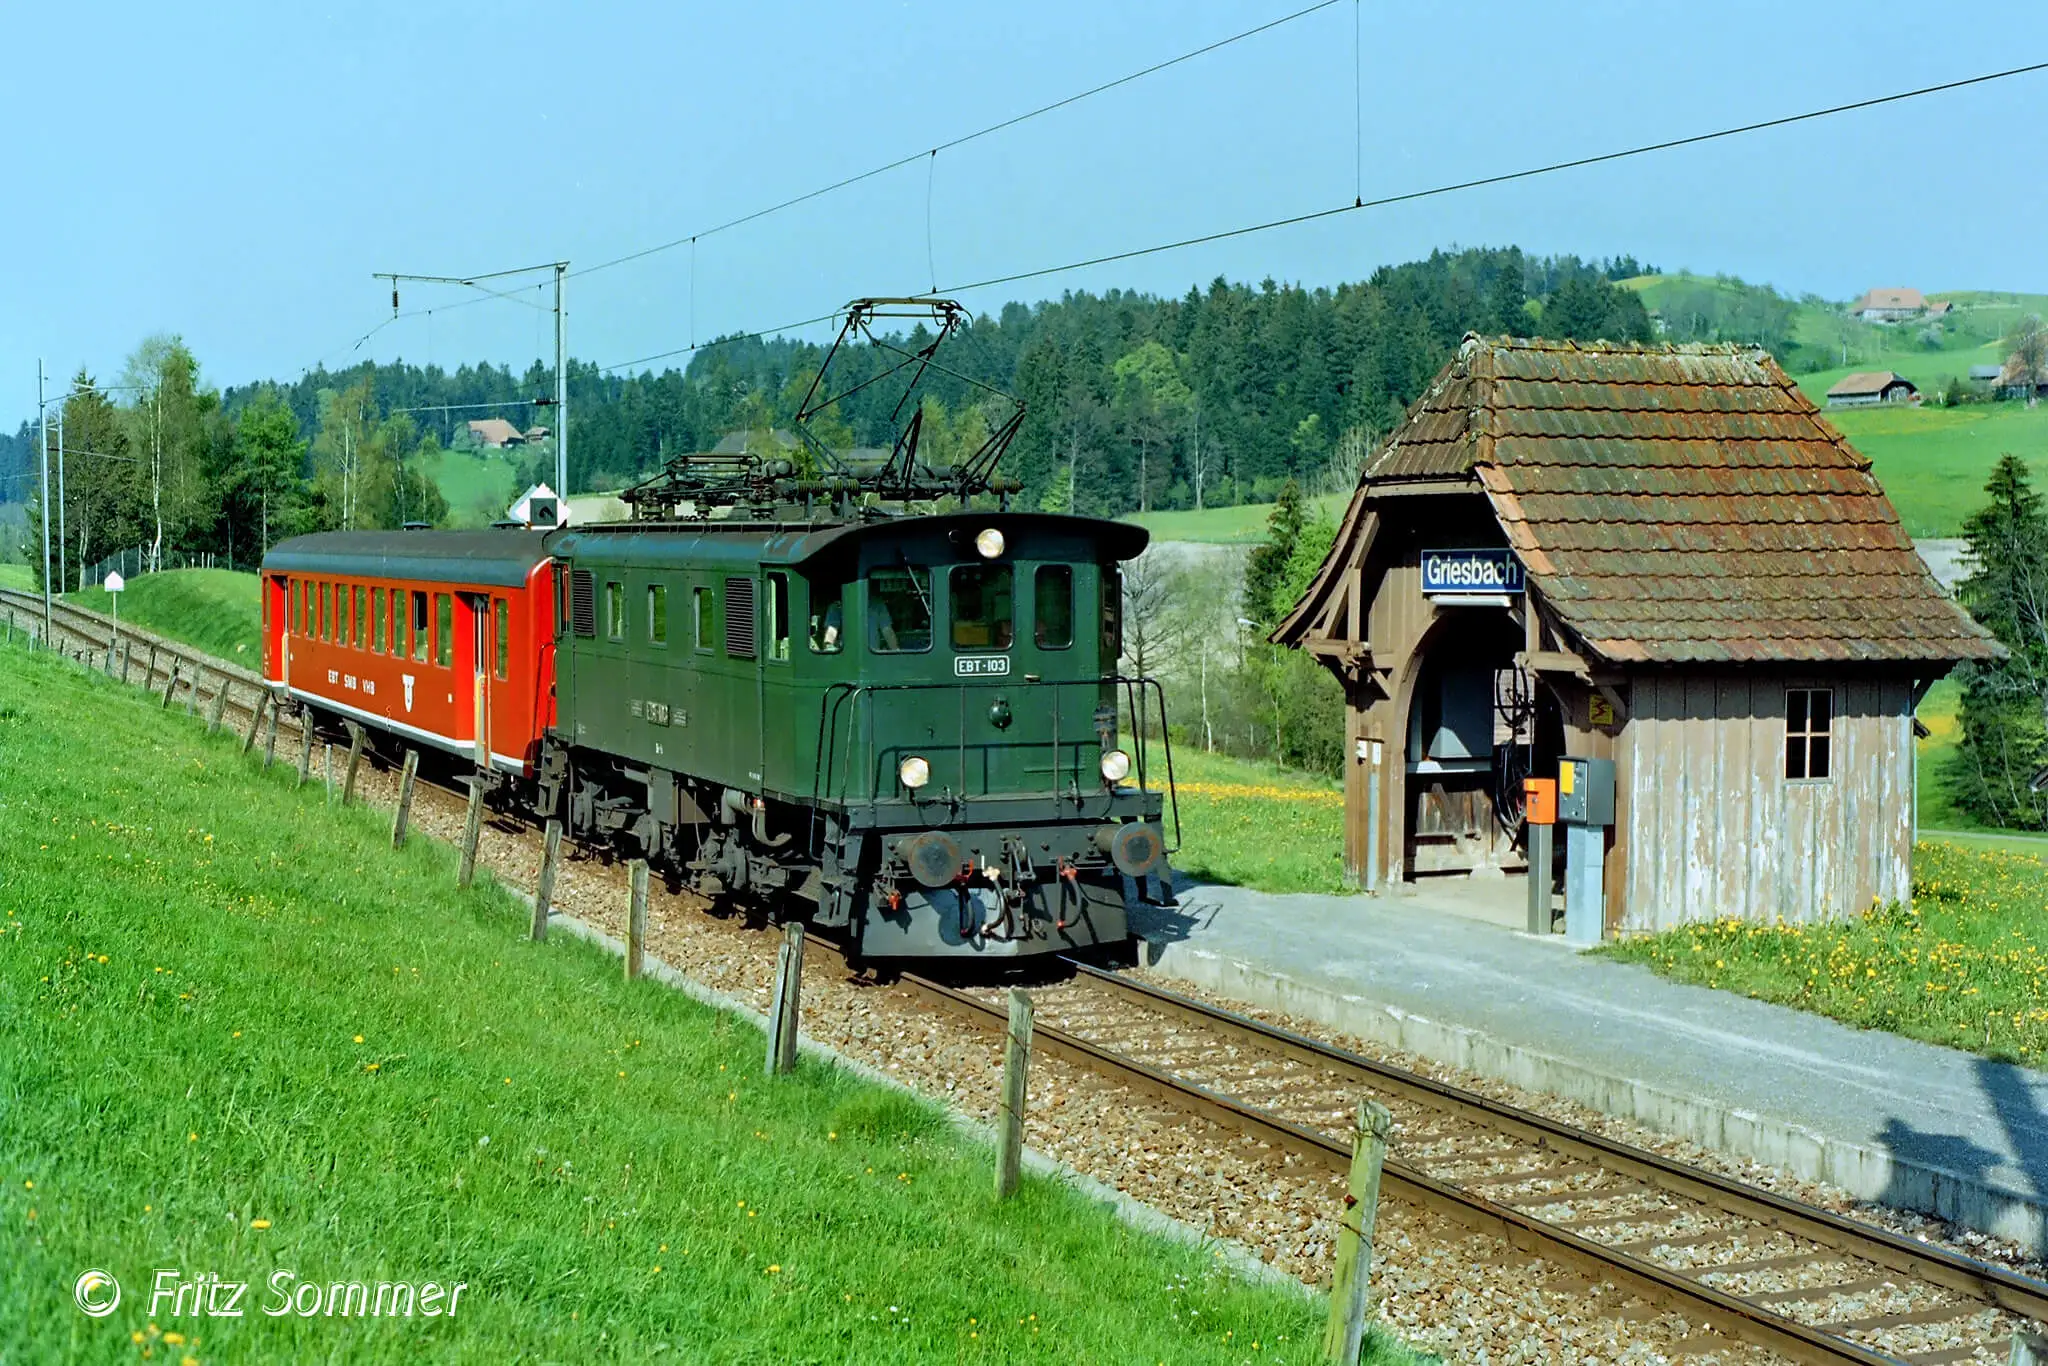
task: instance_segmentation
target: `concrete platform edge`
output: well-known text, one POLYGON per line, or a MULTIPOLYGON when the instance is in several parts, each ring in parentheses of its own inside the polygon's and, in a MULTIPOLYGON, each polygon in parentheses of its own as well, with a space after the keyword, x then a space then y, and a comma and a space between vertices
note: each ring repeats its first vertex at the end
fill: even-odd
MULTIPOLYGON (((1035 1174, 1062 1181, 1083 1197, 1107 1206, 1118 1220, 1132 1229, 1209 1252, 1244 1280, 1289 1290, 1312 1300, 1321 1293, 1263 1260, 1243 1244, 1213 1236, 1028 1146, 1023 1153, 1024 1167, 1035 1174)), ((799 1053, 837 1067, 868 1082, 904 1093, 944 1111, 955 1129, 979 1145, 993 1149, 997 1140, 994 1128, 872 1066, 804 1036, 799 1026, 799 1053)), ((644 958, 644 974, 716 1010, 743 1018, 766 1034, 767 1016, 735 996, 700 982, 650 954, 644 958)), ((549 925, 624 959, 625 943, 577 917, 556 910, 549 916, 549 925)), ((516 888, 503 888, 530 911, 533 896, 516 888)))
POLYGON ((1207 990, 1304 1019, 1474 1074, 1567 1099, 1716 1151, 1781 1166, 1804 1179, 1831 1183, 1857 1197, 1934 1215, 1970 1229, 2015 1241, 2036 1255, 2048 1254, 2048 1201, 1945 1169, 1901 1159, 1880 1147, 1839 1139, 1787 1122, 1654 1086, 1505 1041, 1469 1027, 1421 1016, 1391 1004, 1297 979, 1280 972, 1174 941, 1148 944, 1143 959, 1148 970, 1207 990))

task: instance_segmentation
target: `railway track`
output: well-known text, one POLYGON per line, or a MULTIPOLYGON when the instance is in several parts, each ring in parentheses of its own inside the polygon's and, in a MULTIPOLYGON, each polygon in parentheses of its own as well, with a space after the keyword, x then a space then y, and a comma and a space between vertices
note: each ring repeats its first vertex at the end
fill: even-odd
MULTIPOLYGON (((1358 1096, 1369 1093, 1393 1110, 1397 1126, 1382 1185, 1387 1194, 1503 1239, 1519 1252, 1619 1286, 1702 1327, 1684 1346, 1704 1355, 1739 1339, 1800 1362, 1930 1365, 2003 1360, 2012 1329, 2048 1320, 2048 1284, 1834 1214, 1147 984, 1076 963, 1071 980, 1036 989, 1036 1047, 1180 1113, 1241 1131, 1284 1154, 1343 1173, 1352 1156, 1349 1127, 1358 1096)), ((136 682, 211 674, 229 683, 229 706, 246 716, 262 683, 256 674, 139 633, 152 659, 136 682)), ((1007 1026, 1001 995, 906 975, 899 984, 922 1002, 951 1011, 995 1035, 1007 1026)), ((52 604, 57 646, 70 654, 105 657, 111 633, 103 617, 68 605, 52 604)), ((40 596, 0 589, 0 610, 40 622, 40 596)))

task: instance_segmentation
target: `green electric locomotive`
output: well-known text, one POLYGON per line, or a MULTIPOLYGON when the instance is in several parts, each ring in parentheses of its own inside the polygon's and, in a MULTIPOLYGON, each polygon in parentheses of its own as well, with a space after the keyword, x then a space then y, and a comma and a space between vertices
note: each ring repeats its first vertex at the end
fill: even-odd
MULTIPOLYGON (((1017 422, 1003 424, 976 458, 939 472, 919 461, 915 410, 884 463, 861 469, 819 446, 812 457, 683 456, 628 495, 634 521, 563 528, 548 537, 556 590, 555 723, 538 763, 538 803, 582 839, 642 852, 703 893, 793 904, 870 958, 1015 957, 1125 943, 1127 895, 1170 900, 1171 754, 1143 737, 1166 732, 1157 682, 1121 675, 1120 564, 1143 551, 1148 533, 1118 521, 1007 510, 995 465, 1017 422)), ((851 305, 846 339, 892 300, 851 305)), ((956 316, 922 300, 946 324, 916 358, 921 373, 956 316)), ((799 422, 833 400, 805 403, 799 422)))

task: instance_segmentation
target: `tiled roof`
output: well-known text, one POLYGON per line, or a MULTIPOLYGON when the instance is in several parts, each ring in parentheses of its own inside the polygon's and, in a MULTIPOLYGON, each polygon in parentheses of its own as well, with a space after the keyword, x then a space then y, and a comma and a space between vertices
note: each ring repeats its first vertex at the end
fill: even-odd
POLYGON ((1895 372, 1887 371, 1855 372, 1845 376, 1827 390, 1827 397, 1843 396, 1878 395, 1896 383, 1911 383, 1895 372))
POLYGON ((1918 310, 1926 308, 1926 300, 1919 289, 1907 288, 1879 288, 1870 290, 1852 306, 1852 311, 1875 309, 1918 310))
POLYGON ((1992 657, 2000 647, 1944 594, 1922 562, 1865 458, 1847 444, 1768 354, 1734 346, 1643 347, 1470 338, 1369 465, 1363 487, 1442 480, 1454 487, 1476 481, 1540 596, 1592 654, 1611 662, 1951 661, 1992 657))

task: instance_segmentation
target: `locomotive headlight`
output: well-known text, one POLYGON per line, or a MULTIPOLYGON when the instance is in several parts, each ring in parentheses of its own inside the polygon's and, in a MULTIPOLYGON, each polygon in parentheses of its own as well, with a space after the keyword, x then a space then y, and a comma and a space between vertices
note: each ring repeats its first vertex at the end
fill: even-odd
POLYGON ((996 528, 985 528, 976 535, 974 543, 979 554, 988 559, 997 558, 1004 553, 1006 542, 1002 532, 996 528))
POLYGON ((899 780, 907 789, 918 790, 927 785, 931 776, 929 763, 924 757, 913 756, 905 758, 900 764, 898 772, 899 780))
POLYGON ((1121 781, 1130 773, 1131 759, 1127 753, 1119 749, 1112 749, 1103 753, 1100 762, 1100 770, 1104 779, 1112 785, 1121 781))

